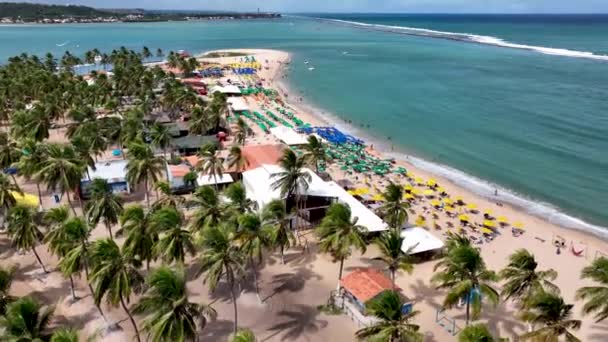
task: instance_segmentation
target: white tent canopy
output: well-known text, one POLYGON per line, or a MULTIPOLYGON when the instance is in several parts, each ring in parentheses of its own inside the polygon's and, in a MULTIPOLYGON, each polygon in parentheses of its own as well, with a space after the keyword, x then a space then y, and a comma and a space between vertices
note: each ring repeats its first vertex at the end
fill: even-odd
POLYGON ((330 188, 335 197, 337 197, 339 201, 346 204, 350 207, 352 216, 358 218, 358 224, 366 228, 370 232, 376 232, 388 230, 388 225, 370 209, 351 195, 339 185, 332 181, 326 183, 330 188))
POLYGON ((212 87, 211 86, 209 93, 211 94, 215 94, 213 93, 218 92, 229 95, 240 95, 241 93, 240 89, 236 86, 232 85, 228 85, 224 86, 217 85, 212 87))
POLYGON ((233 111, 236 112, 249 111, 249 107, 243 98, 237 97, 228 97, 227 101, 233 111))
POLYGON ((306 136, 298 133, 292 129, 288 127, 284 126, 278 126, 270 129, 271 134, 280 140, 284 143, 290 146, 297 145, 303 145, 307 144, 307 140, 306 136))
POLYGON ((111 161, 105 161, 99 162, 95 164, 95 169, 90 168, 89 166, 88 171, 82 179, 82 181, 88 181, 90 175, 90 179, 100 178, 106 180, 111 183, 116 182, 126 182, 126 172, 127 160, 113 160, 111 161))
POLYGON ((408 253, 411 255, 419 253, 433 250, 437 250, 443 248, 444 244, 440 239, 436 237, 424 228, 419 227, 415 226, 415 227, 406 228, 401 232, 401 236, 404 238, 401 249, 404 253, 408 253))
POLYGON ((212 175, 204 174, 199 174, 197 181, 198 186, 221 184, 233 183, 234 181, 232 177, 228 174, 217 175, 217 177, 213 177, 212 175))

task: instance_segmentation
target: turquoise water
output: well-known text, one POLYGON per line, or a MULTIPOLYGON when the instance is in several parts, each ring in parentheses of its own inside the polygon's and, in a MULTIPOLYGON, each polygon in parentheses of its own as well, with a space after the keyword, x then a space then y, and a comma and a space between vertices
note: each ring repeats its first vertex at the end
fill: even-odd
MULTIPOLYGON (((194 52, 222 48, 278 48, 295 54, 288 74, 291 88, 316 107, 333 114, 337 123, 361 134, 378 144, 419 158, 409 157, 417 164, 440 173, 482 194, 490 194, 499 186, 502 199, 519 205, 530 211, 573 228, 602 230, 589 224, 608 227, 608 87, 608 64, 603 60, 550 55, 536 51, 465 42, 460 39, 439 39, 304 19, 288 18, 274 21, 162 23, 0 27, 0 61, 22 52, 41 54, 45 52, 61 53, 66 49, 78 53, 95 47, 108 50, 122 46, 139 49, 144 45, 166 49, 186 49, 194 52), (306 59, 317 69, 312 72, 307 70, 306 59)), ((585 35, 577 45, 572 45, 578 29, 572 24, 543 24, 548 44, 543 45, 542 32, 518 36, 518 23, 484 23, 484 29, 474 30, 481 25, 461 22, 450 28, 443 21, 425 17, 424 27, 435 30, 490 35, 516 43, 592 52, 600 56, 606 43, 599 33, 594 40, 585 35), (510 36, 500 36, 509 24, 514 26, 510 36), (560 43, 559 31, 564 31, 564 39, 560 43)), ((390 25, 413 26, 392 17, 390 25)), ((605 32, 606 24, 597 23, 597 32, 605 32)), ((341 18, 345 20, 366 21, 370 18, 341 18)), ((521 25, 539 25, 529 21, 521 25)))

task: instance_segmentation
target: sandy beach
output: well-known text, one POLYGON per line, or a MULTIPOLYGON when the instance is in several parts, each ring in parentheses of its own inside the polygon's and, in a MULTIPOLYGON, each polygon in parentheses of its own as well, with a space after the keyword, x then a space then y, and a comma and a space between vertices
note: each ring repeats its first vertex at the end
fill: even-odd
MULTIPOLYGON (((492 240, 479 245, 483 256, 490 269, 498 271, 506 265, 508 256, 519 248, 526 248, 535 255, 541 269, 554 268, 559 274, 556 281, 566 302, 575 304, 574 317, 583 320, 583 326, 575 333, 582 341, 606 341, 608 322, 594 323, 592 317, 583 317, 580 310, 582 303, 574 300, 575 290, 589 283, 579 279, 581 270, 599 255, 608 255, 608 246, 606 242, 592 235, 558 226, 527 213, 523 210, 500 202, 500 196, 490 199, 479 196, 443 178, 420 169, 402 159, 398 163, 407 169, 409 178, 395 174, 365 177, 357 174, 347 174, 336 165, 330 164, 326 171, 335 179, 348 179, 358 187, 369 188, 371 194, 379 193, 391 181, 423 191, 428 188, 425 183, 432 178, 453 199, 461 197, 465 203, 477 205, 477 214, 463 207, 457 208, 456 216, 465 212, 473 222, 482 223, 485 210, 491 210, 494 218, 505 216, 510 224, 521 223, 525 232, 517 238, 511 233, 511 225, 496 229, 501 233, 492 240), (565 243, 558 254, 553 242, 559 235, 565 243), (575 256, 572 251, 584 250, 581 256, 575 256), (423 178, 423 184, 418 184, 417 178, 423 178)), ((276 254, 268 255, 258 272, 261 302, 257 298, 250 279, 243 282, 238 301, 240 326, 252 329, 260 341, 352 341, 359 324, 345 315, 328 315, 318 311, 316 306, 325 304, 331 291, 335 289, 338 281, 338 265, 333 262, 330 256, 317 252, 314 235, 309 230, 304 236, 310 243, 308 249, 292 248, 286 253, 286 264, 282 264, 276 254)), ((0 234, 1 266, 19 264, 19 272, 12 289, 15 296, 31 295, 42 299, 45 304, 56 304, 56 323, 67 323, 88 335, 98 334, 101 341, 132 341, 133 333, 123 310, 102 305, 109 322, 119 322, 121 327, 102 334, 107 325, 99 315, 93 303, 85 279, 76 279, 77 294, 82 298, 74 304, 70 299, 69 281, 57 271, 57 259, 49 254, 45 245, 38 248, 42 258, 52 273, 43 274, 31 253, 21 254, 15 252, 5 234, 0 234)), ((414 303, 414 308, 421 313, 414 322, 420 325, 426 341, 456 341, 455 337, 435 321, 445 292, 436 290, 430 282, 436 260, 416 264, 412 274, 398 274, 397 284, 414 303)), ((257 76, 266 88, 278 89, 281 98, 299 118, 313 126, 332 125, 331 116, 323 117, 299 101, 297 94, 290 94, 283 71, 290 61, 290 55, 283 51, 242 49, 222 51, 240 52, 255 56, 263 65, 257 76)), ((188 283, 191 300, 211 303, 218 313, 218 319, 208 324, 200 337, 200 341, 225 341, 232 330, 232 307, 228 287, 221 283, 218 291, 210 295, 208 285, 203 283, 203 277, 195 277, 197 266, 194 260, 187 260, 186 266, 190 277, 188 283)), ((424 215, 426 228, 441 239, 448 230, 456 231, 460 225, 457 217, 449 217, 444 210, 432 209, 431 198, 420 196, 411 204, 409 221, 413 223, 424 215)), ((486 322, 493 332, 514 340, 527 330, 527 326, 517 319, 518 311, 509 301, 495 308, 485 307, 480 322, 486 322)), ((372 258, 380 254, 375 246, 370 246, 364 255, 355 254, 345 262, 345 272, 364 266, 384 267, 372 258)), ((277 139, 251 124, 255 135, 247 139, 247 144, 279 144, 277 139)), ((263 97, 248 96, 245 101, 254 110, 259 111, 270 103, 263 97)), ((464 309, 453 309, 442 313, 455 320, 459 327, 464 327, 464 309)), ((207 58, 199 55, 199 61, 227 64, 237 62, 240 57, 207 58)), ((24 192, 37 193, 34 183, 19 179, 24 192)), ((92 234, 92 239, 108 236, 105 227, 99 225, 92 234)), ((43 190, 43 207, 53 207, 52 194, 43 190)), ((51 141, 61 141, 65 139, 63 130, 52 130, 51 141)), ((470 235, 482 240, 481 234, 466 228, 470 235)), ((369 154, 382 155, 383 151, 368 149, 369 154)), ((235 80, 242 76, 230 75, 223 77, 235 80)), ((205 80, 209 85, 218 80, 205 80)))

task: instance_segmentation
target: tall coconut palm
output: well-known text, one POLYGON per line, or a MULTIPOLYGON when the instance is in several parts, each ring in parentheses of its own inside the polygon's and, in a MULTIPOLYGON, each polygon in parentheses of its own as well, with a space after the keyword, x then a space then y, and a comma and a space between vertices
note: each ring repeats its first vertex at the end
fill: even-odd
POLYGON ((224 172, 224 158, 220 157, 217 151, 217 147, 215 145, 211 146, 205 145, 199 153, 200 160, 196 168, 203 173, 207 174, 213 178, 215 187, 217 191, 217 176, 221 177, 224 172))
POLYGON ((80 185, 80 181, 85 171, 85 164, 78 156, 73 147, 66 145, 52 143, 47 145, 45 157, 40 167, 34 176, 37 180, 46 184, 48 189, 60 192, 62 195, 66 195, 69 204, 74 214, 77 215, 70 197, 69 191, 74 191, 80 185))
POLYGON ((404 240, 399 231, 394 229, 391 229, 383 233, 375 240, 375 243, 378 247, 382 255, 374 259, 379 260, 386 264, 388 269, 391 274, 391 279, 393 284, 393 288, 395 288, 395 278, 396 272, 400 270, 409 273, 413 271, 412 259, 408 253, 404 253, 401 248, 404 240))
POLYGON ((473 324, 464 328, 458 335, 458 342, 492 342, 496 341, 485 324, 473 324))
POLYGON ((523 304, 530 298, 539 292, 548 291, 559 293, 559 288, 550 281, 556 280, 557 274, 556 270, 550 269, 544 271, 537 270, 538 265, 533 254, 524 249, 519 249, 509 256, 509 263, 499 274, 499 278, 505 281, 502 287, 501 296, 506 300, 513 298, 518 300, 523 304))
POLYGON ((409 203, 404 198, 403 186, 390 182, 383 193, 383 197, 385 198, 385 202, 380 209, 380 211, 383 217, 392 228, 399 229, 407 222, 408 216, 407 210, 409 207, 409 203))
POLYGON ((7 133, 3 131, 0 131, 0 168, 4 169, 10 167, 19 160, 22 155, 22 153, 16 140, 15 140, 7 133))
POLYGON ((269 236, 270 234, 269 227, 264 227, 262 219, 258 215, 252 214, 243 214, 238 219, 238 228, 236 236, 236 240, 239 241, 243 253, 248 257, 251 267, 254 280, 254 286, 256 291, 256 295, 261 302, 257 277, 257 273, 256 262, 261 264, 263 257, 263 252, 269 245, 269 236))
POLYGON ((358 339, 366 341, 390 341, 413 342, 418 342, 423 340, 423 335, 419 332, 419 326, 409 323, 411 319, 416 316, 418 312, 403 313, 402 308, 405 303, 398 293, 393 291, 386 291, 381 294, 367 303, 366 308, 368 314, 377 318, 378 320, 370 326, 364 328, 357 331, 356 335, 358 339))
POLYGON ((249 162, 243 153, 239 146, 232 146, 230 149, 228 158, 227 162, 228 167, 235 170, 239 174, 249 166, 249 162))
POLYGON ((230 339, 230 342, 257 342, 257 340, 254 334, 251 330, 247 329, 239 329, 236 334, 233 334, 230 339))
POLYGON ((10 303, 14 301, 14 297, 10 295, 10 291, 15 272, 16 272, 17 268, 16 266, 13 266, 5 268, 0 266, 0 316, 4 315, 7 307, 10 303))
POLYGON ((608 258, 604 257, 596 258, 591 265, 584 268, 581 274, 581 278, 586 279, 590 279, 597 283, 597 286, 588 286, 580 288, 577 292, 577 298, 586 301, 583 307, 583 313, 587 314, 591 313, 595 313, 596 322, 602 321, 608 317, 608 258))
POLYGON ((366 245, 364 237, 365 228, 357 224, 358 218, 352 217, 350 207, 341 203, 334 203, 328 209, 325 217, 315 231, 319 239, 319 245, 320 251, 330 254, 334 260, 340 263, 338 278, 338 284, 342 277, 344 262, 347 258, 351 256, 353 249, 358 249, 364 254, 366 250, 366 245))
POLYGON ((87 216, 92 226, 96 226, 99 222, 103 222, 109 234, 110 238, 113 238, 111 226, 117 224, 120 216, 123 210, 123 200, 114 193, 106 180, 97 178, 92 181, 90 188, 90 199, 87 205, 87 216))
POLYGON ((37 141, 41 141, 48 139, 51 126, 51 118, 46 114, 41 106, 45 106, 45 104, 37 104, 32 110, 26 111, 19 111, 13 114, 11 121, 11 128, 13 136, 33 139, 37 141))
POLYGON ((94 242, 91 247, 91 258, 92 264, 91 279, 94 289, 94 299, 96 304, 99 305, 105 296, 107 303, 113 306, 120 304, 125 312, 128 316, 134 329, 137 341, 141 342, 136 322, 133 317, 127 306, 130 297, 133 291, 138 292, 141 286, 143 279, 137 270, 136 265, 133 265, 134 260, 127 256, 125 254, 112 239, 101 239, 94 242))
MULTIPOLYGON (((76 246, 78 242, 74 242, 66 236, 66 231, 69 226, 68 222, 70 217, 69 209, 65 206, 59 206, 61 207, 52 208, 45 213, 43 220, 49 229, 44 238, 44 242, 48 244, 49 251, 53 254, 61 258, 65 257, 68 252, 76 246)), ((78 299, 76 295, 74 282, 72 274, 69 274, 70 285, 72 300, 75 301, 78 299)))
MULTIPOLYGON (((79 275, 84 271, 90 292, 94 297, 95 293, 90 281, 90 275, 89 268, 90 262, 89 239, 91 228, 83 218, 79 217, 72 217, 62 223, 61 232, 64 244, 70 247, 67 252, 61 258, 58 265, 64 276, 71 277, 75 275, 79 275)), ((95 305, 105 322, 106 318, 99 304, 95 305)))
POLYGON ((146 261, 146 267, 149 271, 149 265, 151 261, 155 259, 153 247, 157 242, 159 238, 158 233, 151 224, 151 212, 146 213, 143 207, 139 205, 133 205, 125 208, 120 218, 120 223, 121 227, 116 233, 117 237, 126 236, 123 246, 124 253, 133 259, 138 259, 142 262, 146 261))
POLYGON ((237 127, 235 131, 235 142, 240 145, 245 145, 246 141, 249 131, 250 128, 242 117, 237 118, 237 127))
POLYGON ((74 329, 62 328, 54 331, 52 336, 51 337, 50 342, 78 342, 79 340, 79 336, 78 331, 74 329))
POLYGON ((283 201, 279 200, 273 200, 264 207, 262 216, 265 222, 273 228, 271 228, 268 236, 270 245, 273 248, 279 248, 282 262, 285 265, 284 250, 295 244, 296 238, 293 231, 290 227, 291 217, 287 212, 283 201))
POLYGON ((160 197, 153 203, 153 208, 155 209, 163 207, 171 207, 178 208, 186 202, 185 198, 179 195, 174 194, 169 183, 164 181, 160 181, 155 184, 155 189, 160 193, 160 197))
POLYGON ((51 334, 49 326, 54 312, 54 308, 41 306, 37 301, 29 297, 24 297, 8 305, 5 315, 0 318, 0 339, 6 341, 46 341, 50 339, 51 334))
POLYGON ((143 330, 147 332, 150 339, 154 341, 196 341, 200 330, 205 328, 208 319, 214 320, 217 315, 216 311, 208 305, 193 303, 188 300, 188 292, 186 284, 186 275, 182 266, 174 270, 164 265, 150 273, 146 280, 147 290, 133 309, 134 313, 146 315, 142 323, 143 330))
POLYGON ((192 217, 191 228, 194 231, 199 231, 203 229, 207 226, 217 225, 225 219, 226 215, 226 206, 221 201, 216 191, 211 186, 204 186, 197 189, 191 201, 191 205, 197 207, 192 217))
POLYGON ((149 185, 155 183, 159 180, 160 176, 165 168, 165 162, 163 158, 155 156, 150 147, 140 142, 129 144, 129 150, 127 156, 128 162, 126 167, 127 169, 127 179, 130 184, 134 185, 143 183, 144 187, 147 206, 150 207, 149 190, 149 185))
POLYGON ((253 207, 253 203, 247 196, 246 189, 241 182, 236 182, 227 187, 223 193, 230 201, 230 207, 235 210, 238 215, 251 212, 253 207))
POLYGON ((171 142, 172 136, 168 127, 159 123, 154 123, 151 127, 150 132, 150 136, 152 145, 163 150, 163 153, 166 159, 167 153, 167 149, 171 142))
POLYGON ((481 311, 482 306, 481 299, 482 297, 495 305, 499 302, 499 293, 492 287, 492 283, 497 281, 498 277, 495 272, 488 270, 482 257, 478 249, 466 244, 452 248, 447 254, 442 261, 438 263, 435 267, 436 272, 430 280, 436 284, 438 289, 449 289, 442 305, 446 308, 451 308, 456 305, 461 299, 465 299, 466 303, 466 324, 468 325, 471 318, 477 319, 481 311))
POLYGON ((18 205, 9 210, 8 221, 8 235, 14 247, 23 250, 31 250, 34 254, 38 262, 45 273, 49 273, 36 250, 36 246, 43 240, 44 235, 40 230, 38 226, 34 221, 34 214, 30 208, 18 205))
POLYGON ((538 327, 534 330, 519 337, 524 341, 528 340, 537 341, 556 341, 563 335, 568 342, 581 341, 573 335, 571 330, 579 330, 582 321, 571 319, 573 305, 564 303, 563 299, 558 294, 547 292, 540 292, 535 295, 526 303, 525 310, 521 315, 522 320, 538 327))
POLYGON ((170 263, 177 262, 183 264, 187 254, 194 256, 196 251, 191 233, 187 230, 183 229, 185 220, 181 212, 173 207, 165 207, 157 210, 151 215, 150 222, 151 228, 159 234, 159 239, 154 248, 155 255, 160 257, 166 263, 170 263))
POLYGON ((319 163, 325 163, 328 159, 323 142, 314 135, 308 135, 308 143, 304 147, 305 152, 304 154, 304 158, 308 164, 314 167, 316 172, 319 172, 319 163))
POLYGON ((209 226, 202 231, 201 240, 201 244, 202 250, 199 259, 201 267, 199 273, 204 273, 204 282, 209 284, 210 291, 215 291, 221 279, 224 278, 230 288, 234 310, 234 331, 236 334, 238 327, 238 316, 236 286, 244 272, 243 265, 245 265, 245 257, 241 250, 234 243, 235 230, 230 226, 209 226))

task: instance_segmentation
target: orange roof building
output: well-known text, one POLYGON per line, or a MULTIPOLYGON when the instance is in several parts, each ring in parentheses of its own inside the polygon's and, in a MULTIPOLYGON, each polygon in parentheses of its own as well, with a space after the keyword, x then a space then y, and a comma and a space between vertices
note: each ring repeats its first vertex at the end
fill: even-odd
POLYGON ((242 147, 242 152, 249 163, 244 171, 252 170, 258 168, 264 164, 268 164, 272 165, 277 164, 281 158, 283 154, 284 146, 274 144, 276 145, 247 145, 242 147))
MULTIPOLYGON (((363 304, 374 298, 385 291, 393 289, 392 283, 390 279, 380 272, 372 268, 362 268, 353 272, 342 278, 340 282, 342 288, 345 290, 361 304, 363 304)), ((400 291, 400 288, 395 287, 395 290, 400 291)))

